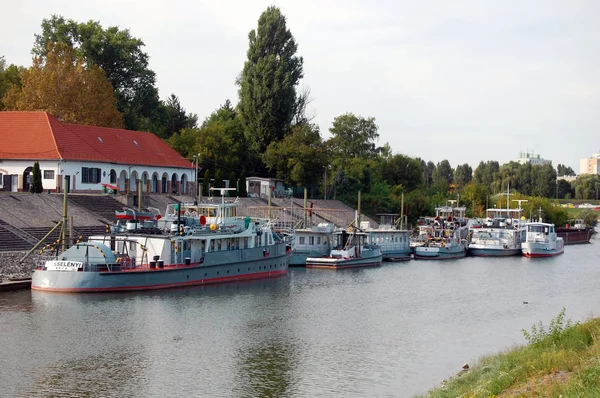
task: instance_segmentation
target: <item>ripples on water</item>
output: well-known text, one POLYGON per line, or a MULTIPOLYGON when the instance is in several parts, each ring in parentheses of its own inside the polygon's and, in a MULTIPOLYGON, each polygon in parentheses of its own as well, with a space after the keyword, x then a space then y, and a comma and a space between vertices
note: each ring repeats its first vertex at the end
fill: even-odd
POLYGON ((547 322, 566 306, 568 319, 580 320, 597 313, 600 295, 598 291, 600 240, 590 245, 567 247, 565 255, 548 259, 527 259, 520 257, 492 259, 470 258, 454 261, 427 261, 390 264, 374 269, 336 271, 292 269, 286 277, 271 280, 143 293, 72 295, 25 291, 0 294, 0 395, 14 397, 156 397, 179 396, 216 397, 264 397, 365 396, 402 397, 422 393, 458 371, 465 362, 473 363, 481 355, 500 351, 512 345, 524 343, 520 330, 540 320, 547 322))

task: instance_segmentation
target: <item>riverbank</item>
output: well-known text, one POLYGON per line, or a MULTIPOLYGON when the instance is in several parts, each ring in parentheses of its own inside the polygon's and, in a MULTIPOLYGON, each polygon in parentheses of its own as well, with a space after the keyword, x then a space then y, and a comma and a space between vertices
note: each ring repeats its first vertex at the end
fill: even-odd
POLYGON ((26 252, 0 252, 0 281, 10 278, 23 278, 31 276, 31 271, 34 266, 34 259, 32 255, 22 263, 19 262, 26 252))
POLYGON ((498 354, 482 358, 477 365, 470 367, 466 365, 464 370, 448 380, 444 381, 441 386, 427 393, 424 397, 432 398, 453 397, 513 397, 534 396, 545 397, 600 396, 600 318, 591 319, 583 323, 571 325, 570 321, 564 322, 564 309, 557 317, 551 320, 548 326, 544 326, 541 322, 523 333, 529 344, 525 346, 520 346, 498 354))

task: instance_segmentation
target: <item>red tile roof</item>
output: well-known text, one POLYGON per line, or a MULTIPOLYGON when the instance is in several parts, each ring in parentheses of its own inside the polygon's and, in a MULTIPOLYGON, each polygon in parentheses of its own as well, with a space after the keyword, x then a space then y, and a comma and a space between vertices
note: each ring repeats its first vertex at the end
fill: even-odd
POLYGON ((184 158, 153 133, 101 127, 62 123, 46 112, 23 112, 8 111, 0 113, 0 159, 56 160, 72 160, 167 167, 192 168, 193 164, 184 158))

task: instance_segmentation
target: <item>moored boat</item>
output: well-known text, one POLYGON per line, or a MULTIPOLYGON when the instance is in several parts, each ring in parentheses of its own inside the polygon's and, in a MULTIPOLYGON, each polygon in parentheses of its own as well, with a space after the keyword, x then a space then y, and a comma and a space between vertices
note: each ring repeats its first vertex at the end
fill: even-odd
POLYGON ((420 231, 419 236, 421 241, 413 246, 414 259, 452 259, 465 257, 467 252, 467 244, 468 228, 464 216, 466 209, 465 207, 457 207, 446 206, 436 208, 436 218, 427 218, 427 222, 419 226, 420 231))
POLYGON ((517 255, 521 254, 521 243, 525 241, 526 232, 521 219, 521 209, 501 209, 493 208, 486 211, 487 217, 480 228, 473 228, 471 231, 471 238, 468 247, 468 254, 473 256, 490 257, 495 257, 517 255))
POLYGON ((307 258, 321 257, 326 256, 331 252, 332 234, 336 228, 333 223, 321 223, 316 226, 309 228, 296 229, 293 231, 294 247, 290 261, 290 266, 305 266, 307 258))
POLYGON ((172 229, 168 226, 156 233, 157 227, 148 229, 151 233, 145 233, 144 228, 89 237, 87 242, 78 243, 55 257, 47 258, 35 268, 32 277, 32 289, 48 291, 73 292, 97 292, 147 290, 274 277, 286 274, 291 254, 289 248, 281 237, 273 232, 266 220, 237 217, 236 212, 237 203, 225 203, 220 204, 206 203, 197 205, 197 210, 213 216, 205 217, 204 213, 192 227, 178 223, 172 229))
POLYGON ((344 231, 336 231, 333 235, 334 245, 328 256, 322 257, 308 257, 306 260, 306 268, 341 269, 362 267, 377 266, 382 265, 382 252, 379 246, 367 243, 367 234, 352 229, 350 232, 344 231))
POLYGON ((157 216, 150 211, 140 211, 130 208, 123 208, 123 210, 115 210, 115 216, 117 220, 137 220, 141 221, 154 219, 157 216))
POLYGON ((378 228, 373 228, 368 221, 361 222, 361 228, 369 237, 369 243, 380 247, 383 255, 383 261, 405 261, 410 260, 412 251, 410 243, 410 231, 396 226, 400 223, 398 218, 399 214, 379 214, 380 218, 380 223, 378 228))
POLYGON ((587 226, 582 219, 576 219, 573 224, 568 224, 564 227, 556 227, 555 229, 557 236, 563 238, 564 244, 566 245, 585 244, 590 243, 591 237, 595 232, 594 228, 587 226))
POLYGON ((546 223, 540 221, 538 222, 525 223, 526 231, 526 241, 522 243, 522 254, 526 257, 550 257, 565 253, 564 252, 564 240, 556 235, 554 224, 546 223))

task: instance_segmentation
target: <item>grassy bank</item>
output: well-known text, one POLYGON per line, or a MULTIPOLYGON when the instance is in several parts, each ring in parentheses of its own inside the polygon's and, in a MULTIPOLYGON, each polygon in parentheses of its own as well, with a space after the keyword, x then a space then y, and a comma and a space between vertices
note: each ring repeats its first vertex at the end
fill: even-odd
POLYGON ((600 318, 592 319, 584 323, 573 324, 564 321, 564 310, 546 326, 539 324, 534 326, 528 331, 523 331, 525 338, 529 341, 528 345, 514 348, 499 354, 482 358, 478 364, 445 381, 442 385, 422 397, 443 397, 600 397, 600 318))

